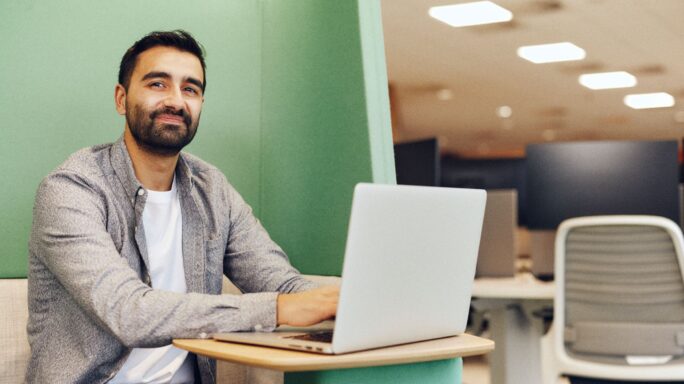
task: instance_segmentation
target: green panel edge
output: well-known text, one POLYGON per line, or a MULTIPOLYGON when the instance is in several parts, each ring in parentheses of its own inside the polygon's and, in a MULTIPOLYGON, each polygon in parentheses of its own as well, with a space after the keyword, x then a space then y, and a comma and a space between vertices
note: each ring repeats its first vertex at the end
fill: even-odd
POLYGON ((363 65, 371 156, 371 164, 374 183, 389 184, 396 184, 396 179, 391 122, 390 104, 388 88, 387 67, 386 65, 382 24, 381 6, 379 1, 358 0, 363 65))

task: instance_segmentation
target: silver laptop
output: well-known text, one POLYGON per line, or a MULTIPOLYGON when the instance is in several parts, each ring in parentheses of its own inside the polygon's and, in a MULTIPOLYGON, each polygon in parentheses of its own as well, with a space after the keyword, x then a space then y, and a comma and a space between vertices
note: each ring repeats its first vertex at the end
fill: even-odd
POLYGON ((281 327, 274 332, 243 332, 215 334, 213 339, 330 354, 338 354, 457 335, 465 331, 485 207, 486 193, 482 190, 369 184, 357 184, 354 193, 345 254, 339 303, 335 322, 304 329, 281 327))

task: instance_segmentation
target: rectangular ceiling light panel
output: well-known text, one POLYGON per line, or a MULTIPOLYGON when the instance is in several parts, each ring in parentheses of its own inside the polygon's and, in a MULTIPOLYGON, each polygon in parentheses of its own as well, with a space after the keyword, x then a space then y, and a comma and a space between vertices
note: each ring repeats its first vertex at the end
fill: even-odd
POLYGON ((620 71, 616 72, 609 72, 589 74, 584 74, 579 77, 580 84, 593 90, 623 88, 634 87, 637 83, 636 77, 625 71, 620 71))
POLYGON ((506 9, 490 1, 480 1, 476 2, 432 7, 428 10, 430 16, 453 27, 461 27, 486 24, 502 22, 506 22, 512 20, 513 14, 506 9))
POLYGON ((581 48, 569 42, 563 42, 559 43, 545 44, 539 45, 523 46, 518 48, 517 52, 518 56, 522 58, 537 64, 546 63, 568 61, 581 60, 585 58, 586 52, 581 48))
POLYGON ((628 106, 634 109, 664 108, 674 106, 675 102, 673 95, 663 92, 656 93, 636 94, 631 94, 624 97, 624 103, 628 106))

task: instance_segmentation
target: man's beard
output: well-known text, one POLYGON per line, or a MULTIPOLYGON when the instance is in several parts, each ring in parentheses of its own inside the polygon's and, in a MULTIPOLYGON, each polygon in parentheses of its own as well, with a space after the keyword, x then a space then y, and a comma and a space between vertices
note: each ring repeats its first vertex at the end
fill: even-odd
POLYGON ((145 110, 139 105, 136 105, 126 111, 126 120, 131 133, 137 144, 144 150, 151 153, 167 156, 172 156, 177 154, 187 145, 192 141, 196 132, 199 121, 193 122, 191 116, 184 110, 175 110, 167 108, 162 108, 149 112, 145 110), (155 122, 155 118, 162 114, 167 114, 179 116, 182 118, 184 124, 159 124, 155 122))

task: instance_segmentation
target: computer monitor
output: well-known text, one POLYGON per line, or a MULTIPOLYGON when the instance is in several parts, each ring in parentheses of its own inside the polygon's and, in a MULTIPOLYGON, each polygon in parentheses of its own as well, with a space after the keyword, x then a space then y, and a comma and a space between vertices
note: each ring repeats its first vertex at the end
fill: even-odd
POLYGON ((553 248, 556 228, 565 219, 582 216, 624 214, 642 214, 663 216, 679 223, 678 162, 677 143, 673 141, 596 141, 538 144, 527 146, 527 219, 531 242, 532 273, 539 278, 549 279, 553 278, 554 252, 553 248))
POLYGON ((676 141, 595 141, 537 144, 527 146, 527 222, 529 229, 555 230, 563 220, 573 217, 596 215, 627 214, 641 214, 663 216, 679 223, 678 168, 678 147, 676 141))
POLYGON ((441 167, 441 186, 459 188, 474 188, 490 190, 509 189, 516 189, 518 197, 518 225, 526 226, 526 204, 525 159, 519 158, 473 159, 465 159, 448 156, 443 156, 441 167))
POLYGON ((396 144, 394 149, 397 184, 409 185, 436 186, 440 186, 440 163, 438 140, 434 138, 426 140, 396 144))

